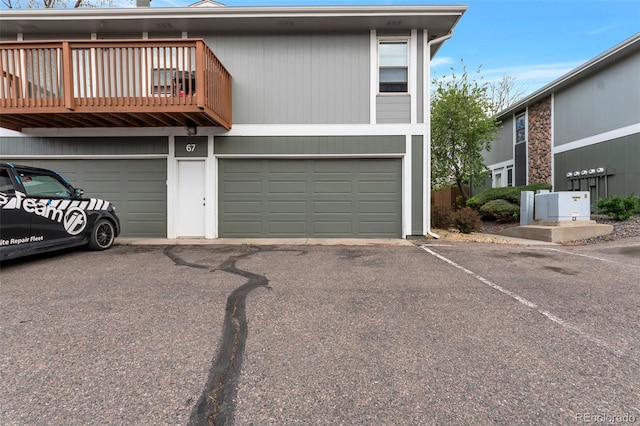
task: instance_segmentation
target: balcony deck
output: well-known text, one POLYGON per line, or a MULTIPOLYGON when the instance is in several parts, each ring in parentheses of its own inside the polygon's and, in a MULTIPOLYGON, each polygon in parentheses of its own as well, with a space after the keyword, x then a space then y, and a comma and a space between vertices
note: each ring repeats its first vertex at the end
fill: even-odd
POLYGON ((19 131, 25 128, 129 127, 220 126, 230 130, 232 122, 231 76, 202 39, 155 39, 151 40, 108 40, 3 42, 0 47, 0 127, 19 131))

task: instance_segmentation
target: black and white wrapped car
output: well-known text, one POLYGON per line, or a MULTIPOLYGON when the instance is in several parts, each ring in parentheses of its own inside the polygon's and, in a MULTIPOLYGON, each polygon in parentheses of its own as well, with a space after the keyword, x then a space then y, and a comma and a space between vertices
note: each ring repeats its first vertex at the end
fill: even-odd
POLYGON ((43 252, 84 245, 93 250, 102 250, 110 248, 120 231, 120 221, 111 202, 99 199, 83 197, 83 190, 74 187, 60 174, 52 170, 18 165, 10 163, 0 163, 0 260, 8 259, 43 252))

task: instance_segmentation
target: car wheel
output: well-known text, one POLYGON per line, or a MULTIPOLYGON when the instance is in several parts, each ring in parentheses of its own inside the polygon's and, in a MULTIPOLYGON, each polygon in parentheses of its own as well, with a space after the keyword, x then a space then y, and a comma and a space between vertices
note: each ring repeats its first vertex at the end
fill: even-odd
POLYGON ((93 229, 91 234, 90 239, 88 246, 90 250, 103 250, 107 249, 111 247, 114 241, 115 237, 115 230, 113 224, 109 221, 105 219, 100 219, 95 225, 93 229))

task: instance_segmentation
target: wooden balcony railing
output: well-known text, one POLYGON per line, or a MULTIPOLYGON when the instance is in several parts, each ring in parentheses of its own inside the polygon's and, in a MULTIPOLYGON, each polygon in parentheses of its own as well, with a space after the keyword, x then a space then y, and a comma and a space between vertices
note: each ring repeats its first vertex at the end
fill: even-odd
POLYGON ((0 127, 16 130, 43 127, 119 127, 220 126, 231 129, 232 114, 231 76, 202 39, 156 39, 150 40, 32 41, 28 42, 0 42, 0 127))

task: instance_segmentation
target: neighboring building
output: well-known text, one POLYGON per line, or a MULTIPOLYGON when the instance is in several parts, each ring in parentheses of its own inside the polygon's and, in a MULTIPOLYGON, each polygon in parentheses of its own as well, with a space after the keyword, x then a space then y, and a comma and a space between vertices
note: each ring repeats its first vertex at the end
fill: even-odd
POLYGON ((503 125, 490 151, 483 154, 491 173, 491 187, 514 186, 543 182, 552 184, 555 191, 578 190, 591 191, 591 199, 616 195, 640 194, 640 32, 625 41, 563 76, 498 114, 503 125))
POLYGON ((215 2, 201 1, 196 7, 172 8, 0 10, 0 127, 0 155, 3 160, 57 169, 92 196, 112 200, 122 221, 123 237, 402 237, 427 234, 430 226, 429 62, 467 8, 463 6, 279 7, 222 7, 215 2))

